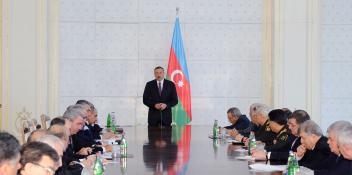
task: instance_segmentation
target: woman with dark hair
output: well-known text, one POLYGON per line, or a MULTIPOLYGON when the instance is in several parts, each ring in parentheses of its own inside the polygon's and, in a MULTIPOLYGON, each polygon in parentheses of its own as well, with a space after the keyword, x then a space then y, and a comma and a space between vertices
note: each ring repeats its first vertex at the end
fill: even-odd
POLYGON ((269 121, 269 126, 273 132, 277 134, 275 139, 273 140, 272 144, 268 144, 264 147, 267 152, 276 151, 289 151, 292 143, 293 142, 295 138, 289 131, 287 124, 287 116, 283 110, 281 109, 277 109, 273 110, 268 114, 270 122, 269 121))

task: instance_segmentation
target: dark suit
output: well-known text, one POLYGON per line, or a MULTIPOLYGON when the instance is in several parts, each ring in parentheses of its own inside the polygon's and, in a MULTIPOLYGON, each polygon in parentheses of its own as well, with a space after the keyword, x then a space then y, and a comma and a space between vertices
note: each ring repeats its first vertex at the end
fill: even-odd
POLYGON ((229 129, 235 129, 242 135, 246 137, 248 137, 250 132, 250 130, 248 129, 250 126, 250 122, 248 118, 247 119, 246 115, 241 115, 237 121, 233 124, 229 126, 224 127, 224 128, 229 129))
MULTIPOLYGON (((83 168, 82 166, 78 164, 72 165, 69 164, 74 161, 79 161, 80 158, 84 158, 75 154, 72 143, 70 143, 67 148, 63 154, 62 161, 62 165, 55 173, 55 175, 80 175, 83 168)), ((70 140, 72 140, 71 138, 70 136, 70 140)))
POLYGON ((78 132, 74 135, 72 135, 73 147, 74 151, 77 152, 82 149, 82 148, 87 147, 93 148, 93 152, 91 153, 95 153, 99 151, 101 152, 104 150, 100 147, 96 145, 101 145, 101 143, 95 141, 91 132, 87 126, 86 127, 78 132))
POLYGON ((91 136, 94 140, 98 140, 101 139, 100 133, 102 132, 103 128, 102 128, 97 124, 92 125, 88 124, 85 125, 89 128, 89 129, 91 136))
MULTIPOLYGON (((270 160, 278 160, 287 161, 289 156, 289 151, 272 151, 270 155, 270 160)), ((297 147, 301 145, 300 138, 301 137, 295 137, 295 139, 294 139, 292 144, 291 145, 290 150, 294 152, 297 152, 297 147)))
POLYGON ((352 175, 352 161, 350 160, 345 159, 343 156, 337 156, 336 154, 332 154, 328 159, 330 161, 326 162, 329 163, 325 166, 326 168, 327 169, 313 171, 315 172, 313 173, 316 175, 352 175))
POLYGON ((176 88, 173 82, 165 79, 164 80, 162 87, 161 95, 159 95, 158 85, 156 80, 149 81, 146 85, 144 90, 143 97, 143 103, 147 106, 149 107, 148 116, 148 125, 151 126, 156 126, 160 124, 161 124, 165 126, 170 126, 170 125, 172 121, 172 115, 171 108, 177 104, 178 103, 178 99, 177 95, 176 88), (161 111, 155 108, 155 104, 157 104, 158 103, 164 103, 168 106, 162 111, 161 111))
POLYGON ((306 167, 313 170, 320 170, 325 168, 325 167, 328 163, 329 159, 328 159, 331 154, 332 154, 330 150, 329 146, 327 142, 327 138, 324 136, 322 136, 318 141, 315 146, 313 150, 307 150, 301 160, 299 160, 299 165, 302 166, 306 167))

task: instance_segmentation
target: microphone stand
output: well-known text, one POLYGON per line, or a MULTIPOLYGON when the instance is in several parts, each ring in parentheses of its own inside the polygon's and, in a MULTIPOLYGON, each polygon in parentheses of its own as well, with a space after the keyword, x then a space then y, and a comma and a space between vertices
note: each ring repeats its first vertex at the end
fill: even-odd
POLYGON ((161 130, 163 128, 162 117, 162 110, 160 108, 159 112, 160 110, 160 123, 161 121, 160 125, 161 130))

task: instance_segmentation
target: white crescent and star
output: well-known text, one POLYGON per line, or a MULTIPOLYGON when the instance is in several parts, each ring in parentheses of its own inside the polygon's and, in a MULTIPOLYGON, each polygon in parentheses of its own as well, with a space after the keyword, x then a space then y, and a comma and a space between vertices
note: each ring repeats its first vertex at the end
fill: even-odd
POLYGON ((184 76, 182 71, 180 70, 174 70, 171 74, 171 81, 177 84, 177 86, 181 88, 182 86, 183 88, 184 83, 183 82, 183 78, 184 76), (180 74, 182 78, 181 77, 181 81, 180 79, 177 83, 175 82, 174 81, 174 76, 178 74, 180 74))

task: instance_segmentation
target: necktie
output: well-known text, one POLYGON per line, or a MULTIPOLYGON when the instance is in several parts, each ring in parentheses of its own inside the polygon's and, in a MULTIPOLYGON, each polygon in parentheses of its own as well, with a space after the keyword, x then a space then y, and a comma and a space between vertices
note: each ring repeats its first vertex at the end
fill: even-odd
POLYGON ((161 82, 158 82, 158 89, 160 97, 161 95, 161 90, 162 92, 161 86, 161 82))

